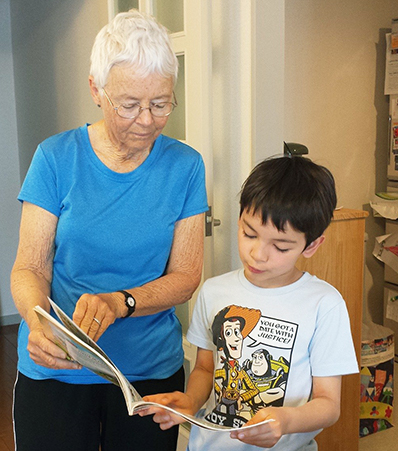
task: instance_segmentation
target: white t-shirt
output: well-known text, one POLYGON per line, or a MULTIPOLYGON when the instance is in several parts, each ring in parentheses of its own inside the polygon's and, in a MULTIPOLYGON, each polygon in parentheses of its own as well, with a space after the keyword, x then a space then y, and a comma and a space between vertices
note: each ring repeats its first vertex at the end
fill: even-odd
MULTIPOLYGON (((208 280, 204 283, 197 300, 187 338, 194 345, 213 352, 215 368, 213 390, 204 410, 199 414, 214 423, 240 428, 261 408, 267 406, 299 406, 309 401, 311 393, 313 376, 322 377, 349 374, 359 372, 351 335, 349 319, 345 303, 339 292, 329 284, 307 273, 293 284, 278 288, 266 289, 254 286, 245 278, 243 270, 238 270, 208 280)), ((189 451, 224 450, 254 451, 261 449, 230 438, 228 432, 215 432, 193 427, 190 434, 189 451)), ((286 435, 273 447, 273 451, 297 451, 310 442, 319 431, 286 435)))

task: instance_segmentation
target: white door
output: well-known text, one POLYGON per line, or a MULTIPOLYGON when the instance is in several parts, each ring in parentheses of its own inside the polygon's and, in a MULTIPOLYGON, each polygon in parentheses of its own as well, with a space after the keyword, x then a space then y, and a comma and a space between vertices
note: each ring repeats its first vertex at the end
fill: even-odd
MULTIPOLYGON (((164 132, 168 135, 184 141, 202 154, 206 169, 206 182, 209 205, 212 205, 213 194, 212 185, 212 168, 213 160, 212 149, 211 84, 211 0, 194 1, 190 0, 174 0, 165 2, 161 0, 150 0, 145 2, 146 11, 152 14, 172 32, 172 43, 180 64, 180 69, 178 83, 176 89, 176 94, 179 105, 173 113, 164 132)), ((177 314, 182 324, 183 330, 183 343, 185 358, 184 364, 187 375, 192 371, 196 357, 196 348, 184 338, 190 322, 196 297, 196 293, 189 302, 177 307, 177 314)), ((213 276, 213 248, 212 217, 207 217, 207 233, 205 239, 205 257, 203 275, 203 279, 213 276)))
MULTIPOLYGON (((135 8, 153 15, 165 26, 170 30, 173 48, 179 60, 179 76, 175 90, 178 106, 170 117, 164 132, 167 135, 185 142, 200 152, 205 162, 208 203, 212 206, 213 196, 212 182, 213 166, 212 146, 211 85, 211 63, 212 57, 211 34, 211 0, 194 1, 190 0, 108 0, 110 18, 120 11, 126 11, 131 8, 135 8)), ((177 314, 182 324, 184 336, 183 341, 185 360, 184 364, 187 376, 193 368, 196 357, 196 349, 185 338, 190 321, 196 297, 196 293, 189 302, 177 307, 177 314)), ((203 279, 213 276, 213 220, 209 215, 206 219, 205 256, 203 279)))

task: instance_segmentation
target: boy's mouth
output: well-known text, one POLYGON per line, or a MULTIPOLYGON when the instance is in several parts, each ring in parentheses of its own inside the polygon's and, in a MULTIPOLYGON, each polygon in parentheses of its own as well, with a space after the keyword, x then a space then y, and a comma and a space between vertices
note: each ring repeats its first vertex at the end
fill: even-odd
POLYGON ((265 272, 261 270, 260 270, 249 265, 248 264, 248 268, 251 273, 258 274, 265 272))

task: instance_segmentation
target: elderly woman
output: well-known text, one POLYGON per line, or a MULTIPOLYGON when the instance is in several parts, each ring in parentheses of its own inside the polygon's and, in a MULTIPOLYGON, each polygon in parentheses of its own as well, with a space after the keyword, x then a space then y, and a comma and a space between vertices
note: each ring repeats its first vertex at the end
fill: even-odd
POLYGON ((188 300, 199 284, 203 259, 203 213, 207 210, 203 159, 194 149, 161 134, 176 103, 173 92, 178 66, 166 29, 152 18, 133 10, 119 15, 100 31, 93 46, 89 82, 92 98, 103 111, 103 120, 49 138, 38 146, 19 196, 23 204, 19 246, 11 280, 14 299, 22 318, 19 335, 19 358, 14 407, 15 434, 18 451, 95 451, 152 450, 175 450, 178 431, 164 432, 149 419, 128 416, 121 389, 67 359, 64 352, 46 338, 33 308, 37 304, 50 311, 48 295, 85 331, 95 339, 142 395, 183 389, 181 329, 173 307, 188 300))

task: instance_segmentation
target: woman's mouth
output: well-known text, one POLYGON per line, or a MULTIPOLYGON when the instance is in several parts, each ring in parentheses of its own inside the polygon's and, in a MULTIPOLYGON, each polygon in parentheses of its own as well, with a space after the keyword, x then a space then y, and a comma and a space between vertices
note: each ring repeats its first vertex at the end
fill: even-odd
POLYGON ((142 133, 142 132, 140 133, 134 132, 134 134, 137 138, 141 139, 145 139, 151 136, 151 133, 142 133))

